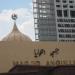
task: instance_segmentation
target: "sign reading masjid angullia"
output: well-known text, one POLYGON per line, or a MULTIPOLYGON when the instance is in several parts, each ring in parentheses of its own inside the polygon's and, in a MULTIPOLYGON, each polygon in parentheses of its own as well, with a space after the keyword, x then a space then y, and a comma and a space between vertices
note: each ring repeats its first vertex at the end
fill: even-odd
POLYGON ((14 21, 14 25, 12 30, 7 36, 2 39, 2 41, 0 41, 0 72, 6 72, 15 65, 19 64, 30 65, 37 65, 50 66, 65 65, 75 64, 75 43, 71 43, 67 42, 69 43, 61 42, 34 42, 26 35, 25 35, 19 31, 19 30, 16 25, 16 22, 17 16, 18 15, 14 14, 13 13, 12 18, 14 21))

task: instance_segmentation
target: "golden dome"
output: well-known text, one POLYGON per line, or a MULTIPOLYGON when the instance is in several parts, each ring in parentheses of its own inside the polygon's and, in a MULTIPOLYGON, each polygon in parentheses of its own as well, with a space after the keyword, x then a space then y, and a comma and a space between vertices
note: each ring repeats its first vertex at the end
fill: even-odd
POLYGON ((7 34, 9 35, 7 36, 6 37, 1 40, 3 41, 32 41, 29 37, 20 32, 17 27, 15 22, 14 21, 14 26, 11 33, 7 34))

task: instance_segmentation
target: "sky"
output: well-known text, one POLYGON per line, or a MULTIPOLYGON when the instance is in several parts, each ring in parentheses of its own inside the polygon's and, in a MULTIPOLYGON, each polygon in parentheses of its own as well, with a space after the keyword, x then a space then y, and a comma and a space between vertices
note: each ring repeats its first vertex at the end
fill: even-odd
POLYGON ((33 11, 32 0, 0 0, 0 40, 4 37, 8 35, 11 31, 13 27, 13 21, 11 17, 11 16, 13 13, 17 14, 18 17, 16 22, 17 26, 21 32, 28 36, 34 41, 35 39, 34 26, 33 11))

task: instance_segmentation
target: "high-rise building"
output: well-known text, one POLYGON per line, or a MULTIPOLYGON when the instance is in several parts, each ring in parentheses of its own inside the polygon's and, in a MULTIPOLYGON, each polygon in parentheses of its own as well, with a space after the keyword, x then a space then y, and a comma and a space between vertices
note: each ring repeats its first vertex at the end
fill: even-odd
POLYGON ((71 42, 75 41, 75 0, 33 0, 33 4, 34 16, 35 32, 35 36, 36 40, 43 41, 71 41, 71 42))
POLYGON ((36 40, 43 41, 56 41, 57 39, 56 27, 55 20, 55 12, 54 8, 55 10, 54 5, 54 0, 33 0, 33 3, 34 15, 35 29, 35 36, 36 40))

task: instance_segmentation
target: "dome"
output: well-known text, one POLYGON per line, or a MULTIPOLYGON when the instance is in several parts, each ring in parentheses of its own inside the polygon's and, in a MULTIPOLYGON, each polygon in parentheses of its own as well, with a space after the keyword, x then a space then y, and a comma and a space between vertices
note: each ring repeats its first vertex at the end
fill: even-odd
POLYGON ((1 40, 3 41, 32 41, 29 37, 20 32, 17 27, 15 22, 14 21, 14 26, 11 32, 12 33, 10 33, 5 37, 1 40))

